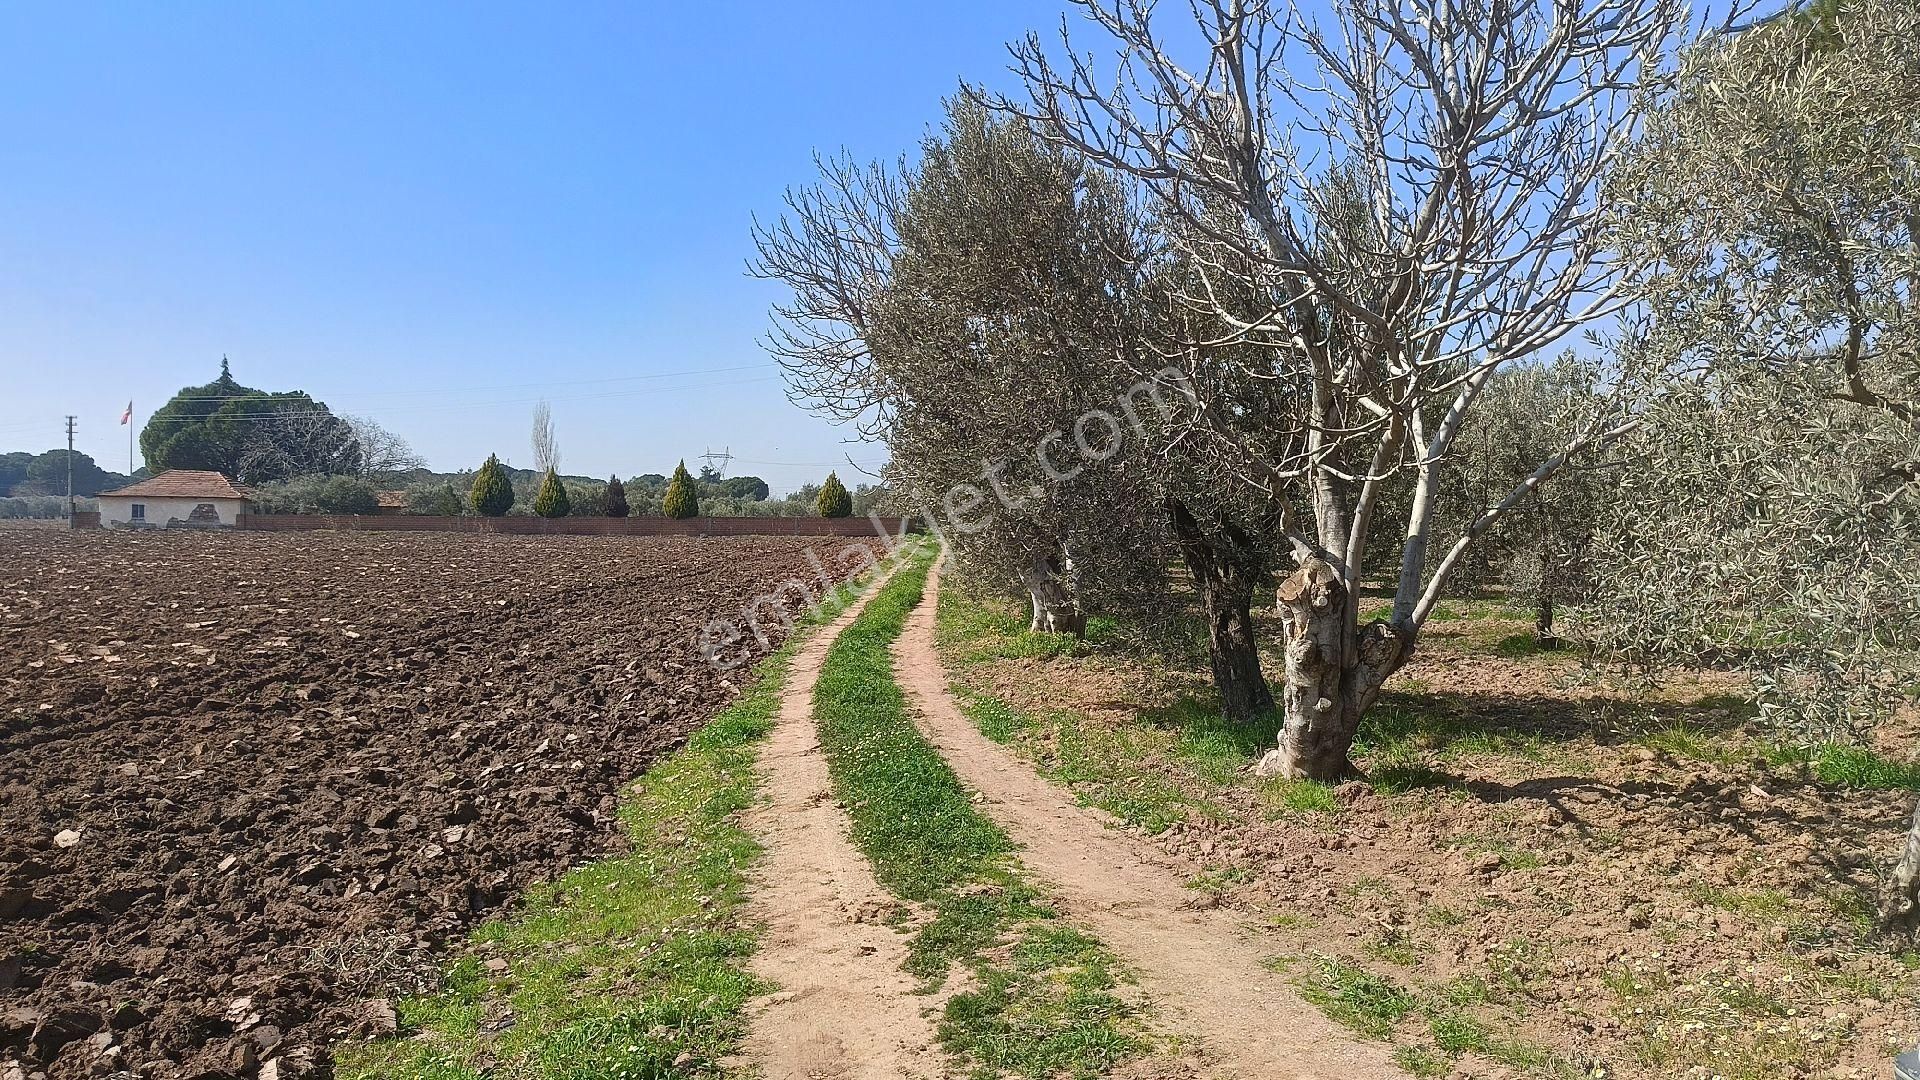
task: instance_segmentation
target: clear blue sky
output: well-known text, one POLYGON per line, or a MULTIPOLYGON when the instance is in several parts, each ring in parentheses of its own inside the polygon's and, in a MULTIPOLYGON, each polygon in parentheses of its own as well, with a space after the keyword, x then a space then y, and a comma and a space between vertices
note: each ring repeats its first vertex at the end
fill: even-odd
POLYGON ((439 469, 470 467, 491 451, 525 465, 532 401, 549 397, 568 473, 651 472, 723 445, 781 492, 825 473, 828 462, 878 462, 884 454, 792 405, 759 342, 777 286, 744 277, 751 215, 775 212, 783 186, 809 180, 814 149, 890 158, 915 143, 962 76, 1006 86, 1004 42, 1028 29, 1057 27, 1061 6, 1052 2, 571 5, 9 3, 0 9, 0 451, 60 446, 63 414, 79 416, 79 447, 115 471, 127 466, 120 411, 131 397, 138 421, 180 387, 213 379, 224 352, 241 382, 269 389, 305 389, 339 411, 367 414, 406 437, 439 469), (630 377, 721 368, 746 369, 650 379, 630 377))

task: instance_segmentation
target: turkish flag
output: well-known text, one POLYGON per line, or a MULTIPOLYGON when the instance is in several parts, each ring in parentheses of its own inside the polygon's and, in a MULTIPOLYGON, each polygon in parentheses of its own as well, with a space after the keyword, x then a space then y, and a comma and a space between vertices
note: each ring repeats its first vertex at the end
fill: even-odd
POLYGON ((129 424, 133 408, 133 404, 130 400, 119 422, 123 426, 129 424))

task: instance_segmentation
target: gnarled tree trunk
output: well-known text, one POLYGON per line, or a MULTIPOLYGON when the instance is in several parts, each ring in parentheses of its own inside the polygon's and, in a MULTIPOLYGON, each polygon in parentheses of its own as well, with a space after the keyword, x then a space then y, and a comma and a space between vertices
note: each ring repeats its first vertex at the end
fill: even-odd
POLYGON ((1260 775, 1331 781, 1355 774, 1349 754, 1362 714, 1374 702, 1384 681, 1405 660, 1402 640, 1387 623, 1377 621, 1358 629, 1348 590, 1336 570, 1320 558, 1309 558, 1278 588, 1277 599, 1285 634, 1284 650, 1286 681, 1281 703, 1283 718, 1278 747, 1263 757, 1256 770, 1260 775))
POLYGON ((1896 863, 1889 880, 1888 897, 1883 905, 1882 920, 1888 928, 1905 930, 1910 932, 1920 930, 1920 806, 1916 806, 1900 859, 1896 863))
POLYGON ((1264 556, 1245 533, 1228 522, 1208 531, 1180 502, 1170 502, 1169 512, 1182 556, 1191 573, 1204 610, 1208 631, 1210 665, 1224 716, 1242 724, 1273 710, 1275 702, 1263 674, 1251 614, 1252 598, 1267 573, 1264 556))
POLYGON ((1036 556, 1021 573, 1022 581, 1029 593, 1032 606, 1031 630, 1035 632, 1064 633, 1084 636, 1087 618, 1080 608, 1077 595, 1072 586, 1072 562, 1063 552, 1036 556))

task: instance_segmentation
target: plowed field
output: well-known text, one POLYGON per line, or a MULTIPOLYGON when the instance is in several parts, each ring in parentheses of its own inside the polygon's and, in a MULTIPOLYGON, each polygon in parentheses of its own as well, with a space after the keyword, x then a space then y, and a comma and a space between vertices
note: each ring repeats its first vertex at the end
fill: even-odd
POLYGON ((849 541, 823 538, 540 538, 357 534, 148 534, 16 530, 0 532, 0 1075, 189 1077, 328 1076, 328 1043, 342 1033, 391 1029, 391 996, 431 975, 433 948, 526 887, 619 844, 614 793, 733 696, 731 677, 703 662, 697 640, 708 619, 733 615, 789 577, 816 583, 816 562, 844 567, 849 541))

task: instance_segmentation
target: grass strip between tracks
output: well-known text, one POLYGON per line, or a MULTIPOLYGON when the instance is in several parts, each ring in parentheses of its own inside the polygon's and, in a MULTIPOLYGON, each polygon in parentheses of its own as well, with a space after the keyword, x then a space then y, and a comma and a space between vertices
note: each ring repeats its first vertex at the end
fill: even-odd
MULTIPOLYGON (((745 871, 763 850, 739 820, 759 795, 755 763, 760 743, 772 728, 791 659, 802 634, 763 661, 749 690, 629 789, 619 809, 632 841, 631 853, 594 862, 530 892, 518 912, 482 923, 473 933, 474 948, 450 967, 442 991, 399 1003, 400 1037, 335 1050, 343 1080, 476 1080, 488 1076, 542 1080, 646 1080, 658 1077, 720 1077, 745 1032, 744 1004, 769 989, 746 972, 746 960, 756 946, 756 929, 744 919, 745 871)), ((858 593, 845 587, 827 598, 806 623, 830 622, 858 593)))
POLYGON ((911 942, 907 969, 935 989, 958 967, 971 973, 975 985, 949 999, 940 1028, 941 1042, 982 1076, 1094 1077, 1148 1048, 1143 1020, 1124 994, 1118 962, 1100 943, 1063 922, 1019 873, 1008 836, 975 808, 969 792, 914 724, 894 673, 890 648, 923 593, 932 552, 922 553, 881 590, 829 650, 816 690, 815 707, 836 793, 851 814, 853 840, 873 864, 878 879, 897 895, 920 906, 929 918, 911 942))

